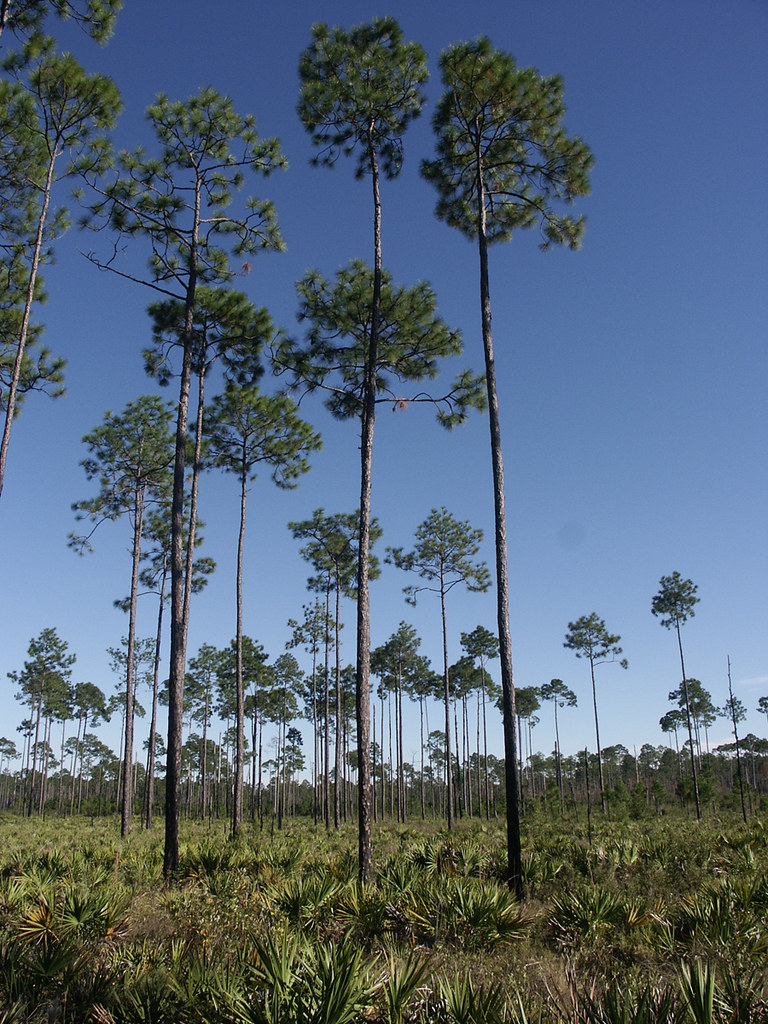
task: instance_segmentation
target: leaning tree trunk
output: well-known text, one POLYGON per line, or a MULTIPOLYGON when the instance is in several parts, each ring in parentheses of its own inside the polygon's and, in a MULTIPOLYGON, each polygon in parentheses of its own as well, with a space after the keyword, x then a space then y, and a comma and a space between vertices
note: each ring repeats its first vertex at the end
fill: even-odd
POLYGON ((36 284, 43 246, 45 226, 52 188, 55 162, 58 152, 54 149, 47 169, 46 180, 43 190, 43 201, 39 216, 28 281, 17 349, 5 404, 5 422, 0 447, 0 496, 2 493, 11 429, 15 413, 16 401, 23 363, 36 284))

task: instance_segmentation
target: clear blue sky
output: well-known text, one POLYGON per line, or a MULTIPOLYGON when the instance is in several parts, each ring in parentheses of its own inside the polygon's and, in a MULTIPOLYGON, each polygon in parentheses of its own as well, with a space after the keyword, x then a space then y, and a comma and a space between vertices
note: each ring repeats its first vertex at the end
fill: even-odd
MULTIPOLYGON (((288 252, 257 257, 241 288, 289 331, 298 331, 294 283, 312 266, 329 275, 353 257, 372 258, 369 185, 354 180, 351 160, 331 170, 310 168, 311 145, 296 115, 298 57, 316 20, 350 26, 388 12, 430 55, 429 105, 406 136, 403 174, 383 187, 383 260, 396 281, 407 284, 426 278, 436 290, 442 317, 465 336, 466 356, 448 369, 482 366, 476 256, 473 246, 433 217, 434 193, 418 176, 419 160, 432 154, 431 113, 441 89, 435 61, 443 47, 484 33, 526 65, 565 77, 568 131, 582 136, 596 154, 591 196, 579 205, 589 221, 582 252, 539 253, 534 232, 491 251, 491 285, 506 467, 514 662, 518 686, 561 678, 578 694, 579 706, 562 713, 563 750, 595 745, 587 665, 561 646, 569 621, 595 610, 621 638, 629 669, 607 664, 597 671, 602 744, 662 743, 658 722, 680 677, 675 639, 649 613, 660 576, 677 570, 698 583, 700 602, 683 635, 688 675, 700 679, 720 706, 727 696, 726 657, 731 655, 734 691, 750 710, 744 729, 766 736, 766 721, 754 708, 768 690, 766 406, 768 87, 768 6, 761 0, 679 0, 675 3, 553 0, 498 2, 283 3, 223 2, 128 0, 110 46, 100 51, 71 26, 55 32, 88 68, 112 74, 126 103, 115 137, 117 148, 154 147, 142 113, 158 91, 182 100, 207 84, 232 97, 239 112, 255 114, 261 135, 278 135, 290 162, 289 171, 247 185, 275 202, 288 252)), ((73 230, 57 244, 58 262, 44 271, 50 302, 38 315, 46 324, 45 344, 68 360, 67 397, 54 402, 32 395, 15 425, 1 510, 0 733, 15 740, 22 712, 5 673, 22 666, 30 638, 53 625, 77 656, 73 680, 91 680, 110 693, 115 683, 105 651, 127 630, 127 618, 111 604, 129 591, 128 523, 104 524, 94 538, 95 553, 80 559, 65 544, 74 524, 71 503, 94 493, 80 466, 83 435, 155 384, 143 374, 141 349, 149 340, 149 291, 97 271, 77 251, 109 243, 73 230)), ((324 435, 324 448, 296 492, 279 492, 265 476, 251 487, 246 545, 245 629, 276 658, 288 638, 287 619, 300 616, 308 571, 285 524, 316 510, 352 511, 358 502, 358 433, 354 423, 333 423, 317 401, 307 399, 301 410, 324 435)), ((485 531, 484 556, 493 565, 488 424, 482 415, 447 435, 424 408, 378 415, 375 443, 373 503, 388 545, 409 546, 415 527, 440 505, 485 531)), ((205 549, 219 569, 192 609, 190 655, 204 642, 225 646, 234 633, 234 568, 238 504, 235 480, 211 474, 201 482, 200 513, 207 524, 205 549)), ((414 610, 403 603, 404 573, 387 566, 371 594, 373 644, 384 642, 403 618, 415 625, 436 668, 441 658, 438 602, 426 594, 414 610)), ((453 593, 449 599, 450 657, 460 656, 459 632, 494 624, 494 596, 453 593)), ((534 734, 535 748, 552 750, 553 729, 548 708, 534 734)), ((346 605, 343 657, 354 661, 354 609, 346 605)), ((140 608, 139 635, 152 635, 156 609, 148 598, 140 608)), ((147 250, 135 242, 128 258, 143 266, 147 250)), ((709 738, 728 741, 729 728, 721 719, 709 738)), ((100 730, 105 741, 117 739, 111 725, 100 730)), ((415 731, 405 752, 417 756, 415 731)))

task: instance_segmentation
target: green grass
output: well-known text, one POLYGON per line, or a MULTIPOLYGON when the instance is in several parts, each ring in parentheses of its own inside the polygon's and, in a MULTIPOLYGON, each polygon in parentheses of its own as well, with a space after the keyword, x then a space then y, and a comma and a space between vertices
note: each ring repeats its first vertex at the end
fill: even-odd
POLYGON ((376 883, 363 889, 356 883, 356 836, 351 826, 333 834, 299 821, 274 834, 248 830, 234 843, 222 824, 183 823, 179 877, 168 887, 162 880, 162 831, 142 832, 138 827, 122 842, 113 820, 4 818, 0 826, 0 1024, 54 1020, 63 1024, 305 1024, 463 1024, 469 1022, 572 1024, 677 1022, 755 1024, 768 1021, 768 830, 765 825, 667 821, 595 824, 591 844, 585 835, 550 824, 527 824, 523 842, 527 896, 519 905, 500 881, 505 868, 502 832, 473 824, 449 833, 434 825, 382 828, 375 834, 376 883))

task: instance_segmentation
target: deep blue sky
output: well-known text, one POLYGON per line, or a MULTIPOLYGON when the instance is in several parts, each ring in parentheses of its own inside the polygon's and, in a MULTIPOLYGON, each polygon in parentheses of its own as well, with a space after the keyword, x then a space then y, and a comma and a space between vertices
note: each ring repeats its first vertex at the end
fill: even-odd
MULTIPOLYGON (((523 64, 565 77, 568 131, 584 137, 596 156, 591 196, 578 205, 589 221, 582 252, 539 252, 534 232, 491 252, 491 285, 506 465, 514 658, 518 686, 562 678, 579 696, 579 706, 562 714, 562 748, 595 747, 588 667, 561 646, 568 621, 595 610, 621 638, 629 670, 607 665, 597 671, 602 744, 662 743, 658 722, 680 677, 675 639, 649 613, 660 576, 677 570, 697 583, 701 602, 684 632, 687 674, 701 680, 719 706, 727 698, 726 657, 732 657, 734 691, 750 711, 744 728, 766 736, 766 720, 753 709, 768 690, 766 411, 766 220, 768 7, 760 0, 617 3, 613 0, 449 3, 283 3, 161 1, 128 0, 111 44, 100 51, 71 26, 55 31, 89 68, 113 75, 126 105, 116 133, 117 148, 154 147, 142 113, 158 91, 182 100, 207 84, 232 97, 238 110, 255 114, 261 134, 279 136, 291 168, 266 180, 248 179, 250 191, 275 201, 288 252, 257 257, 241 288, 288 330, 297 331, 294 283, 312 266, 329 275, 353 257, 371 258, 371 213, 368 183, 355 181, 349 159, 332 170, 310 168, 311 145, 296 115, 297 61, 315 20, 349 26, 389 12, 430 54, 429 106, 406 135, 404 173, 384 186, 384 263, 398 283, 432 282, 444 320, 464 333, 466 356, 449 369, 482 365, 474 247, 433 217, 434 193, 418 176, 419 160, 432 154, 431 113, 441 89, 435 61, 444 46, 484 33, 523 64)), ((107 239, 71 232, 57 245, 58 264, 47 268, 46 344, 68 360, 68 396, 54 403, 33 395, 15 426, 0 513, 2 555, 1 734, 16 740, 21 711, 5 673, 22 666, 30 638, 53 625, 78 656, 74 678, 113 688, 105 650, 124 634, 128 621, 111 603, 128 592, 128 523, 103 525, 85 559, 67 549, 72 502, 94 493, 79 465, 82 435, 154 385, 142 372, 141 348, 149 341, 149 291, 96 271, 77 250, 107 246, 107 239)), ((300 615, 308 572, 284 523, 309 517, 315 508, 350 512, 358 502, 358 441, 355 423, 335 423, 309 398, 302 411, 324 434, 324 448, 296 492, 278 492, 265 476, 251 487, 246 545, 245 629, 276 658, 288 638, 287 619, 300 615)), ((485 557, 493 565, 491 488, 487 420, 479 415, 452 434, 444 433, 424 407, 377 418, 373 502, 388 545, 406 546, 431 508, 442 506, 486 532, 485 557)), ((193 607, 189 654, 205 641, 223 647, 233 635, 237 492, 234 480, 209 474, 200 490, 206 547, 220 568, 193 607)), ((436 668, 441 658, 438 602, 426 594, 414 610, 403 603, 404 574, 389 566, 372 589, 373 644, 385 641, 403 618, 417 627, 436 668)), ((459 657, 459 632, 494 624, 494 596, 453 593, 449 599, 450 657, 459 657)), ((547 752, 555 741, 547 708, 533 742, 547 752)), ((347 605, 344 658, 354 660, 354 612, 347 605)), ((156 607, 142 604, 139 634, 152 634, 156 607)), ((722 719, 710 734, 714 743, 730 738, 722 719)), ((135 242, 128 257, 142 266, 147 250, 135 242)))

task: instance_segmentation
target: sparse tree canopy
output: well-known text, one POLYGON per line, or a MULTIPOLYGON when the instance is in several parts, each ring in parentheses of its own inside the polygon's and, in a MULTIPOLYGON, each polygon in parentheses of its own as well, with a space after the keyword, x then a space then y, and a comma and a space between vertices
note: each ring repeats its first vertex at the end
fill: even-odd
POLYGON ((497 615, 500 650, 507 803, 508 882, 519 898, 523 893, 515 724, 515 692, 510 624, 505 495, 501 432, 491 320, 488 244, 509 239, 517 228, 541 226, 544 248, 554 243, 577 247, 584 227, 583 219, 570 217, 562 207, 590 190, 588 175, 592 160, 589 150, 579 138, 568 139, 561 123, 564 112, 562 80, 557 76, 542 78, 534 68, 518 69, 513 56, 494 48, 485 36, 470 42, 455 45, 442 52, 440 64, 444 93, 433 115, 437 158, 421 162, 422 175, 438 190, 437 216, 478 242, 482 334, 485 363, 493 478, 496 560, 497 615))
POLYGON ((689 579, 683 579, 679 572, 675 571, 672 575, 660 577, 659 590, 652 600, 652 614, 660 619, 660 623, 664 628, 677 628, 695 615, 694 606, 700 599, 696 596, 698 587, 689 579))
POLYGON ((669 576, 662 576, 659 582, 659 590, 652 600, 652 614, 660 619, 660 624, 667 629, 674 629, 676 634, 681 665, 682 680, 681 684, 682 706, 685 710, 690 748, 691 770, 697 815, 697 819, 701 820, 701 805, 699 793, 697 769, 694 754, 694 739, 691 715, 692 711, 685 666, 680 627, 690 618, 695 617, 694 607, 699 599, 696 595, 698 587, 689 579, 683 579, 678 571, 669 576))
POLYGON ((425 98, 422 89, 428 77, 425 52, 418 43, 404 43, 402 31, 393 17, 382 17, 348 30, 319 23, 312 27, 313 43, 302 53, 299 65, 301 91, 298 113, 319 152, 314 162, 331 167, 341 155, 357 155, 356 177, 372 173, 373 161, 387 177, 396 177, 402 167, 402 136, 412 120, 419 115, 425 98))
POLYGON ((555 243, 578 247, 585 225, 583 217, 574 218, 566 210, 568 203, 589 193, 589 174, 593 161, 589 148, 579 137, 568 137, 561 123, 565 113, 563 79, 558 75, 542 77, 534 67, 519 68, 511 54, 495 49, 486 36, 470 42, 458 44, 441 53, 440 66, 445 91, 432 118, 437 138, 436 159, 422 161, 422 174, 438 190, 437 216, 473 240, 482 234, 488 243, 510 240, 515 230, 540 225, 545 248, 555 243))
POLYGON ((117 15, 122 7, 122 0, 4 0, 0 5, 0 38, 7 31, 23 42, 31 40, 39 45, 46 18, 51 13, 64 20, 70 19, 80 25, 87 34, 100 44, 106 43, 112 34, 117 15))
POLYGON ((5 421, 0 447, 0 489, 2 493, 12 423, 16 412, 17 396, 33 389, 49 390, 52 395, 61 394, 62 360, 50 360, 44 351, 38 350, 36 359, 28 354, 27 345, 37 341, 41 330, 31 322, 33 305, 44 297, 38 279, 40 266, 52 259, 53 241, 69 227, 67 210, 51 208, 55 186, 64 179, 104 169, 108 146, 103 133, 112 127, 122 105, 118 91, 111 79, 103 75, 88 75, 71 54, 59 56, 46 50, 22 80, 0 83, 0 245, 2 260, 0 264, 0 375, 5 421))
MULTIPOLYGON (((417 44, 404 44, 398 24, 391 18, 380 18, 349 31, 318 24, 313 28, 313 41, 300 58, 301 93, 298 110, 303 123, 321 152, 315 162, 332 165, 340 154, 351 155, 357 150, 356 176, 371 175, 373 203, 373 285, 370 296, 370 325, 364 369, 361 416, 360 475, 360 552, 366 553, 370 546, 372 459, 376 398, 382 278, 382 265, 380 173, 391 179, 399 173, 402 161, 402 134, 423 103, 421 87, 427 76, 425 54, 417 44)), ((373 879, 370 743, 370 607, 367 557, 358 558, 356 662, 356 713, 359 753, 358 776, 358 869, 361 883, 373 879)))

